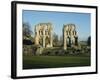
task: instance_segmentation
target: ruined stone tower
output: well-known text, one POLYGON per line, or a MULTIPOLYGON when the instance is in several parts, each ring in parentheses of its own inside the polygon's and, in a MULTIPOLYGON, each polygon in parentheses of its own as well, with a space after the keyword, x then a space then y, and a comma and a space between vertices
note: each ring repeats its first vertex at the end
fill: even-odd
POLYGON ((76 26, 73 24, 66 24, 68 25, 64 25, 63 28, 63 42, 64 48, 66 51, 67 47, 77 46, 78 44, 78 37, 76 29, 76 26))
POLYGON ((52 43, 53 39, 52 38, 52 24, 50 23, 40 23, 36 25, 35 28, 35 43, 36 45, 40 45, 45 48, 46 47, 52 47, 52 43))

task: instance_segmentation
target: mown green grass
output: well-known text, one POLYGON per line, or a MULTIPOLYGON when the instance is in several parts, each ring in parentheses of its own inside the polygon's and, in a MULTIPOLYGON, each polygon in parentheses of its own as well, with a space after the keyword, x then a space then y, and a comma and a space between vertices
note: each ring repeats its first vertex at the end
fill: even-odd
POLYGON ((50 68, 65 67, 71 67, 86 66, 90 66, 90 57, 88 56, 23 56, 23 69, 29 69, 44 68, 50 68))

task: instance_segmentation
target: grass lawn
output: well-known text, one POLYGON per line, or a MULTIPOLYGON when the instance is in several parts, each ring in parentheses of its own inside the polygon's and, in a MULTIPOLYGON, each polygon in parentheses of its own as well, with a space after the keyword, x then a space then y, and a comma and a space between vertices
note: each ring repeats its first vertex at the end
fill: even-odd
POLYGON ((65 67, 71 67, 86 66, 90 66, 90 57, 88 56, 23 56, 23 69, 34 69, 38 68, 36 69, 41 68, 50 68, 65 67))

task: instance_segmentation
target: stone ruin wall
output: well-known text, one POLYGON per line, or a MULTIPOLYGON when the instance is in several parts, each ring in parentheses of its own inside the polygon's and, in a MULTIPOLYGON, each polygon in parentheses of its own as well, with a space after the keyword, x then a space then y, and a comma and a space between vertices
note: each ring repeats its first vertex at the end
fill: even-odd
MULTIPOLYGON (((43 48, 48 47, 53 47, 53 37, 52 30, 53 32, 53 27, 51 23, 40 23, 36 25, 35 28, 35 44, 37 45, 41 45, 43 48)), ((79 45, 78 44, 78 37, 75 24, 67 24, 63 26, 63 32, 62 30, 63 34, 63 46, 65 50, 66 50, 68 46, 70 47, 79 45)))
POLYGON ((52 24, 50 23, 39 23, 41 24, 37 24, 35 27, 35 43, 36 45, 40 45, 45 48, 46 47, 52 47, 52 39, 53 41, 52 36, 52 24))
POLYGON ((73 46, 77 46, 78 44, 78 37, 76 29, 76 26, 73 24, 66 24, 68 25, 64 25, 63 28, 63 41, 64 49, 67 49, 67 46, 72 47, 73 46))

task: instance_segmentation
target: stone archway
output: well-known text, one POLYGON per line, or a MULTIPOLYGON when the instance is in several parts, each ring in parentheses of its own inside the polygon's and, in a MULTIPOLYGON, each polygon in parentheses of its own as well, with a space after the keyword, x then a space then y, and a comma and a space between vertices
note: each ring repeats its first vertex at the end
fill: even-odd
POLYGON ((49 37, 46 37, 45 40, 45 45, 46 47, 50 47, 50 41, 49 37))
POLYGON ((67 40, 66 44, 67 43, 66 45, 70 47, 71 45, 71 40, 70 39, 72 38, 68 37, 67 36, 66 42, 67 40))

